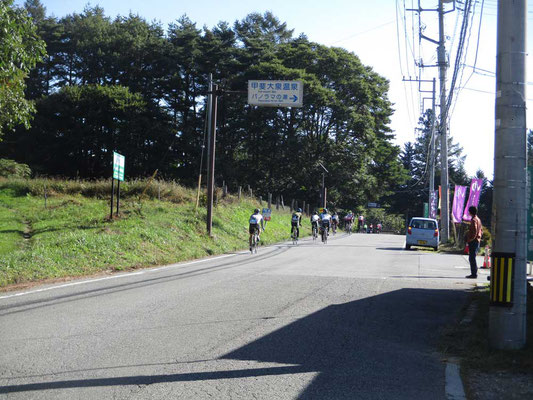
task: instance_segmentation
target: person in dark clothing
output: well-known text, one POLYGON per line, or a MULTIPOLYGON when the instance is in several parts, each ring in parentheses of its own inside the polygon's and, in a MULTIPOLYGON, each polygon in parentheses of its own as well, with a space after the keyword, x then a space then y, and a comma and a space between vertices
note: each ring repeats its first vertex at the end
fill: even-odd
POLYGON ((481 221, 477 215, 477 208, 474 206, 470 206, 468 210, 472 218, 470 224, 468 232, 467 231, 466 241, 469 247, 469 258, 471 273, 468 277, 467 275, 466 278, 471 279, 477 278, 477 272, 478 268, 477 265, 476 256, 478 252, 480 247, 480 243, 482 235, 482 225, 481 221))

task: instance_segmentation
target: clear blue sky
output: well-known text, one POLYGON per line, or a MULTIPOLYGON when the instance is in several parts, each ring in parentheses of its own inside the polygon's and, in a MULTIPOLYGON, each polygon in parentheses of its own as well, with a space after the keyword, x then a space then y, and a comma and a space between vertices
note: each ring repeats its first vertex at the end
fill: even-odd
MULTIPOLYGON (((418 72, 414 65, 413 58, 422 56, 426 64, 435 63, 436 47, 427 41, 420 44, 417 37, 418 21, 413 13, 404 10, 415 5, 418 0, 271 0, 260 2, 233 0, 176 1, 162 0, 92 0, 91 5, 100 5, 108 16, 138 14, 150 21, 154 20, 162 22, 165 26, 185 14, 201 28, 204 24, 211 28, 220 21, 233 22, 244 17, 249 13, 271 11, 298 34, 304 32, 311 40, 328 45, 343 47, 357 54, 363 62, 391 81, 390 97, 396 111, 391 124, 398 144, 414 140, 416 122, 420 114, 420 97, 416 85, 403 82, 402 77, 415 76, 418 72)), ((480 167, 490 178, 493 174, 494 134, 494 101, 495 79, 489 71, 495 71, 496 39, 496 0, 485 0, 480 31, 479 26, 481 11, 481 0, 476 4, 465 65, 474 65, 477 50, 477 72, 472 74, 473 68, 465 68, 462 81, 465 88, 460 91, 458 99, 452 109, 453 113, 450 124, 450 134, 464 149, 467 173, 473 175, 480 167)), ((80 13, 88 3, 84 0, 41 0, 47 10, 47 14, 59 17, 73 13, 80 13)), ((452 65, 458 40, 457 35, 461 14, 456 11, 446 15, 447 49, 452 51, 451 57, 452 65)), ((426 35, 436 37, 436 13, 422 13, 422 23, 426 25, 426 35)), ((422 79, 431 79, 438 76, 435 68, 425 68, 422 74, 422 79)), ((423 7, 436 7, 437 0, 422 0, 423 7)), ((451 79, 451 71, 448 72, 448 86, 451 79)), ((425 108, 430 107, 430 101, 425 101, 425 108)), ((23 4, 24 0, 16 0, 16 4, 23 4)), ((528 44, 533 43, 533 38, 528 37, 528 44)), ((528 122, 533 116, 528 110, 528 122)))

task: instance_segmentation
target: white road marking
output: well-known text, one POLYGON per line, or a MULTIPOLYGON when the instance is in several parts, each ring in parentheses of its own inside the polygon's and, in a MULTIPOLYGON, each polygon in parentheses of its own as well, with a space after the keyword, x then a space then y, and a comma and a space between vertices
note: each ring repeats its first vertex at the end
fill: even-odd
POLYGON ((446 362, 445 379, 445 395, 447 400, 466 400, 463 384, 460 375, 460 370, 458 364, 451 362, 446 362))
POLYGON ((178 263, 156 268, 148 269, 136 272, 128 273, 106 277, 87 280, 77 281, 55 286, 38 289, 2 296, 0 296, 0 300, 32 294, 47 291, 59 289, 67 287, 91 283, 107 280, 129 277, 171 268, 188 266, 199 263, 206 262, 248 253, 247 251, 232 254, 228 254, 216 257, 203 259, 184 263, 178 263))

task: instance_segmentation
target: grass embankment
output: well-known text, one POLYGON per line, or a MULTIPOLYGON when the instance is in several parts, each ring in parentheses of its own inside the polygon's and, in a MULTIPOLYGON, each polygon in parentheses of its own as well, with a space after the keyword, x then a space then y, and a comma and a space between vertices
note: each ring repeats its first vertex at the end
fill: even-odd
POLYGON ((527 290, 527 343, 525 348, 521 350, 511 351, 496 350, 489 347, 489 287, 476 288, 472 294, 471 304, 475 307, 471 322, 456 325, 445 330, 441 344, 445 354, 461 358, 461 366, 465 368, 467 375, 470 370, 489 372, 503 371, 514 372, 524 372, 533 370, 533 288, 528 283, 527 290))
MULTIPOLYGON (((255 199, 245 198, 241 201, 231 196, 219 200, 214 212, 213 227, 214 238, 207 238, 205 224, 206 208, 201 206, 195 215, 195 191, 170 183, 156 182, 149 186, 141 201, 141 194, 147 187, 147 182, 126 183, 121 186, 121 214, 113 220, 109 220, 110 182, 77 182, 33 180, 27 181, 15 181, 3 180, 0 184, 0 287, 42 280, 94 274, 105 271, 116 271, 171 263, 248 248, 248 219, 253 209, 260 206, 255 199), (47 188, 47 208, 44 203, 44 189, 45 183, 47 188)), ((290 211, 275 211, 261 239, 263 244, 278 242, 289 237, 290 225, 290 211)))

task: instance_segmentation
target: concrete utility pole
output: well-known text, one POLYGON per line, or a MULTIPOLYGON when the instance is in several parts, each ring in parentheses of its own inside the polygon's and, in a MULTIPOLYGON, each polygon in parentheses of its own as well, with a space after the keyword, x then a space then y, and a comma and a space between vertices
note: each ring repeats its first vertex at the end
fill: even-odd
POLYGON ((497 55, 496 76, 495 156, 494 183, 493 222, 494 231, 493 242, 493 264, 491 270, 491 305, 489 313, 489 341, 491 346, 498 349, 519 349, 525 346, 526 338, 526 243, 527 239, 526 228, 527 219, 526 192, 527 183, 526 124, 526 48, 527 6, 526 0, 499 0, 498 5, 497 55))
POLYGON ((444 11, 443 2, 450 2, 446 0, 439 0, 438 10, 439 18, 439 43, 437 51, 439 71, 440 89, 440 129, 441 151, 441 186, 442 190, 441 207, 441 241, 445 243, 449 240, 449 200, 448 167, 448 154, 447 131, 447 114, 448 116, 446 93, 446 77, 447 63, 445 49, 444 20, 444 11))

